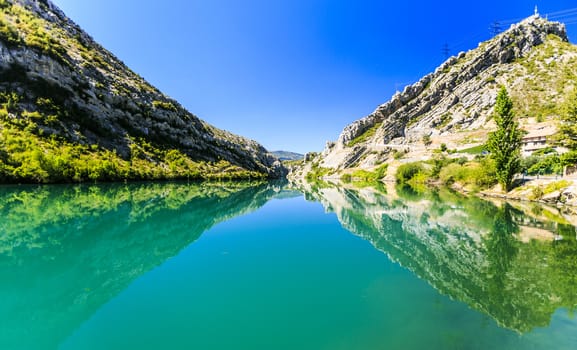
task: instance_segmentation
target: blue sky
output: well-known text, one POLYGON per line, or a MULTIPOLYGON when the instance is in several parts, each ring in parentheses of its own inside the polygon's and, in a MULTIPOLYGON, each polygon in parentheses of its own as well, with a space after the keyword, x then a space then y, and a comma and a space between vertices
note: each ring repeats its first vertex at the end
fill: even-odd
POLYGON ((358 0, 103 0, 53 0, 66 14, 132 69, 199 117, 220 128, 257 140, 270 150, 288 150, 302 153, 322 150, 327 140, 335 140, 344 126, 370 113, 379 105, 387 101, 399 89, 432 71, 446 59, 441 49, 446 42, 452 54, 471 49, 491 37, 489 26, 496 20, 504 25, 531 15, 537 4, 542 15, 550 13, 553 18, 569 21, 568 32, 572 43, 577 39, 577 3, 573 1, 456 1, 434 2, 358 0))

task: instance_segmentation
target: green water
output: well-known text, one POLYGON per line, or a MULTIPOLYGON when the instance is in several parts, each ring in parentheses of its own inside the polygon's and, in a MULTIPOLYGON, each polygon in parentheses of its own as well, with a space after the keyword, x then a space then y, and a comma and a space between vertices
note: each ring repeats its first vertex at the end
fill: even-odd
POLYGON ((577 349, 577 244, 574 230, 556 210, 527 205, 493 203, 442 192, 420 195, 408 192, 388 193, 371 189, 317 188, 298 193, 273 183, 256 184, 196 185, 171 183, 85 186, 0 187, 0 349, 577 349))

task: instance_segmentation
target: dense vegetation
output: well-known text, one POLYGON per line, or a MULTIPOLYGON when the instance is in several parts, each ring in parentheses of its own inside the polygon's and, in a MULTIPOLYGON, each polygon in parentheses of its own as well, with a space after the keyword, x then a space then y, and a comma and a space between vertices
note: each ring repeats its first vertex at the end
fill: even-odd
MULTIPOLYGON (((441 145, 436 157, 424 162, 416 162, 404 164, 399 167, 396 174, 397 183, 408 185, 416 189, 423 189, 426 183, 436 182, 445 185, 451 185, 457 183, 472 190, 478 190, 488 188, 499 182, 505 191, 509 191, 513 188, 515 175, 521 173, 530 175, 563 174, 564 167, 577 164, 577 143, 573 140, 577 139, 577 88, 574 88, 573 93, 559 108, 562 122, 560 126, 560 133, 557 140, 551 140, 562 146, 569 148, 569 152, 560 154, 552 147, 545 148, 535 152, 529 157, 521 158, 520 151, 522 132, 514 118, 514 104, 503 87, 497 97, 494 117, 498 126, 497 130, 489 134, 489 138, 486 144, 470 149, 461 151, 461 153, 475 154, 475 160, 469 161, 465 158, 449 158, 444 155, 452 152, 441 145), (489 155, 482 154, 481 150, 490 150, 489 155)), ((540 193, 536 198, 544 194, 540 193)))
POLYGON ((411 186, 414 189, 422 191, 426 189, 428 184, 433 183, 448 186, 452 185, 456 183, 475 191, 491 187, 497 183, 495 162, 487 156, 478 156, 474 161, 468 161, 466 157, 458 158, 451 158, 441 154, 427 161, 406 163, 398 167, 396 175, 396 180, 398 184, 411 186))
POLYGON ((263 174, 246 170, 223 160, 216 162, 195 161, 177 149, 163 148, 153 144, 141 138, 129 138, 130 155, 123 158, 114 151, 96 144, 74 143, 54 134, 44 137, 51 129, 60 127, 59 120, 72 118, 73 110, 67 109, 63 101, 55 101, 49 95, 37 98, 34 105, 38 108, 32 111, 25 109, 27 98, 11 90, 11 92, 0 92, 0 182, 36 182, 41 183, 56 182, 111 181, 165 179, 188 179, 193 180, 218 179, 263 178, 263 174))
POLYGON ((132 157, 126 161, 113 151, 107 150, 96 145, 89 145, 72 144, 55 138, 46 141, 34 137, 29 130, 20 130, 11 126, 1 129, 0 144, 3 151, 0 155, 0 182, 26 182, 49 183, 60 182, 109 181, 171 179, 206 180, 227 180, 251 178, 256 179, 266 177, 261 173, 248 171, 223 160, 216 162, 208 162, 194 161, 176 149, 167 150, 159 149, 143 140, 135 140, 132 144, 132 157))

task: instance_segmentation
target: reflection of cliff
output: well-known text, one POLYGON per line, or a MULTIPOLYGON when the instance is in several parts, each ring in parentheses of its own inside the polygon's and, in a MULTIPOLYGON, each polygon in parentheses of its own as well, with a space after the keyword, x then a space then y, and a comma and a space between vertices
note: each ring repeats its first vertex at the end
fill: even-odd
POLYGON ((38 344, 47 344, 47 348, 54 348, 102 305, 120 292, 138 277, 162 263, 199 238, 202 233, 217 223, 259 208, 275 195, 278 188, 271 184, 192 185, 171 183, 161 184, 43 187, 0 187, 0 314, 0 349, 37 348, 38 344))
POLYGON ((429 194, 425 198, 409 194, 394 198, 366 188, 361 190, 334 187, 314 190, 307 195, 321 201, 327 210, 335 212, 344 227, 367 240, 394 260, 424 279, 441 292, 493 317, 500 325, 521 332, 526 332, 535 327, 547 325, 554 311, 559 308, 575 309, 577 304, 577 246, 574 227, 562 223, 544 219, 543 212, 534 208, 535 215, 506 204, 495 204, 475 198, 466 198, 447 192, 429 194), (532 239, 527 243, 523 243, 527 238, 525 231, 531 232, 537 226, 540 231, 539 240, 532 239), (554 241, 555 234, 564 239, 554 241), (534 227, 520 226, 530 222, 534 227))

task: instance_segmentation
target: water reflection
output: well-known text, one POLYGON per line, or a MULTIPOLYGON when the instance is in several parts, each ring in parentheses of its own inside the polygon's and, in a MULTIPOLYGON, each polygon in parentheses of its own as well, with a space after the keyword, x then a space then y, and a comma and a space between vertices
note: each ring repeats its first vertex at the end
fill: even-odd
POLYGON ((166 184, 141 184, 88 186, 0 187, 0 318, 0 349, 36 349, 39 343, 54 349, 101 306, 128 286, 132 281, 176 254, 200 237, 202 233, 217 223, 257 209, 280 192, 280 186, 268 183, 254 184, 242 183, 197 185, 170 183, 166 184))
POLYGON ((494 318, 499 325, 523 333, 549 324, 552 316, 558 309, 577 310, 577 245, 574 228, 557 210, 533 205, 492 202, 473 197, 466 197, 444 190, 421 194, 405 189, 376 190, 371 188, 330 187, 305 189, 309 199, 321 201, 327 210, 336 213, 342 225, 350 231, 366 239, 396 262, 409 269, 441 292, 494 318))

